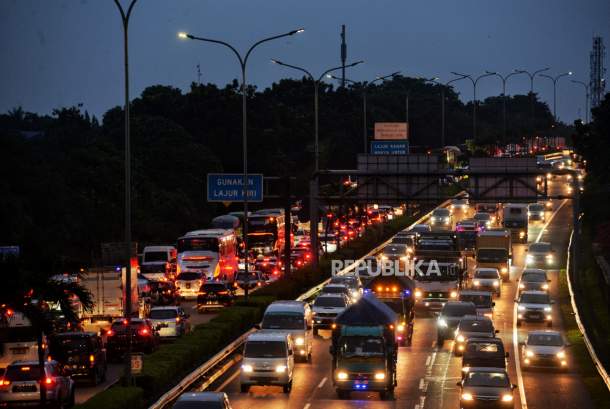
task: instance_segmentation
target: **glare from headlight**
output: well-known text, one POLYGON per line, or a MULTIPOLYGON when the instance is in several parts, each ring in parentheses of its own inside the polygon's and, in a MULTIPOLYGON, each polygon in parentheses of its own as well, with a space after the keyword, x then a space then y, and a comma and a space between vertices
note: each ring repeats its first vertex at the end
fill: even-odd
POLYGON ((456 298, 458 294, 457 291, 451 291, 450 296, 452 298, 456 298))
POLYGON ((551 307, 545 307, 544 310, 546 312, 551 312, 552 308, 551 310, 551 307))
POLYGON ((376 380, 381 380, 385 379, 385 373, 381 372, 376 372, 374 376, 376 380))
POLYGON ((525 287, 526 286, 522 283, 520 283, 519 286, 520 289, 524 289, 525 287))
POLYGON ((558 358, 562 359, 565 358, 565 352, 563 351, 561 351, 556 354, 558 358))
POLYGON ((525 306, 518 306, 518 311, 523 311, 525 310, 525 306))
POLYGON ((547 290, 548 290, 549 286, 548 284, 543 284, 542 287, 542 289, 547 290))
POLYGON ((505 402, 511 402, 513 400, 513 396, 510 394, 504 394, 502 397, 502 401, 505 402))
POLYGON ((499 285, 499 283, 496 279, 493 283, 493 284, 494 287, 498 287, 499 285))
POLYGON ((526 237, 525 236, 525 232, 524 231, 520 231, 519 233, 519 237, 522 238, 526 237))
POLYGON ((337 379, 342 380, 346 380, 348 378, 348 374, 345 372, 341 371, 337 373, 337 379))
POLYGON ((297 337, 295 341, 296 345, 300 346, 304 345, 304 338, 302 337, 297 337))
POLYGON ((463 393, 461 396, 462 400, 467 401, 472 401, 473 399, 473 397, 471 393, 463 393))
POLYGON ((278 373, 284 373, 286 370, 286 366, 284 365, 278 365, 277 367, 276 365, 275 372, 278 373))
POLYGON ((443 327, 447 327, 447 323, 445 319, 441 318, 439 318, 437 322, 438 324, 438 326, 443 327))
POLYGON ((462 371, 466 373, 468 373, 470 369, 470 367, 466 366, 462 368, 462 371))
POLYGON ((509 270, 505 267, 502 267, 501 270, 502 273, 507 273, 508 271, 509 270))
POLYGON ((533 351, 527 350, 526 352, 526 356, 529 357, 533 357, 534 355, 533 351))
POLYGON ((416 290, 415 293, 415 297, 418 298, 422 296, 422 292, 420 290, 416 290))
POLYGON ((465 341, 465 337, 462 335, 460 334, 456 336, 456 341, 461 343, 465 341))
POLYGON ((476 280, 473 282, 474 286, 478 286, 480 285, 480 281, 478 280, 476 280))
POLYGON ((405 325, 403 324, 399 324, 396 328, 397 331, 400 332, 404 332, 405 328, 405 325))
POLYGON ((247 365, 242 365, 242 371, 246 373, 249 373, 253 372, 253 367, 250 365, 245 364, 247 365))

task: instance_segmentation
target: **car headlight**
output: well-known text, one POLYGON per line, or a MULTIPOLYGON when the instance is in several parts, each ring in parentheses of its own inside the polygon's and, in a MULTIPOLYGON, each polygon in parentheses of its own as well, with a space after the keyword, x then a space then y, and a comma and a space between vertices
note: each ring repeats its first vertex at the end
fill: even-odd
POLYGON ((508 271, 507 267, 502 267, 501 270, 502 273, 507 273, 508 271))
POLYGON ((533 357, 534 355, 533 351, 528 350, 527 349, 525 353, 527 357, 533 357))
POLYGON ((422 295, 422 294, 421 290, 416 290, 415 292, 415 296, 416 298, 420 298, 422 295))
POLYGON ((474 286, 478 286, 480 285, 480 281, 478 280, 474 280, 474 283, 473 281, 474 286))
POLYGON ((456 298, 458 295, 457 291, 451 291, 450 296, 452 298, 456 298))
POLYGON ((461 395, 461 399, 465 401, 472 401, 473 399, 473 395, 470 393, 464 393, 461 395))
POLYGON ((461 343, 465 341, 465 337, 463 335, 459 334, 456 337, 456 341, 461 343))
POLYGON ((403 261, 407 261, 408 259, 408 257, 407 256, 404 256, 400 257, 400 260, 403 261))
POLYGON ((551 307, 544 307, 544 311, 547 312, 551 312, 552 308, 551 310, 551 307))
POLYGON ((514 399, 513 398, 512 394, 506 394, 502 395, 502 401, 505 402, 510 402, 514 399))
POLYGON ((431 222, 435 222, 436 220, 437 219, 433 216, 432 218, 431 216, 431 222))
POLYGON ((397 331, 400 332, 404 332, 405 328, 405 325, 403 324, 399 324, 396 328, 397 331))
POLYGON ((522 283, 520 283, 519 286, 520 289, 524 289, 525 287, 526 286, 522 283))
POLYGON ((242 371, 246 373, 250 373, 253 372, 253 368, 252 365, 244 364, 246 365, 242 365, 242 371))
POLYGON ((524 238, 525 236, 525 231, 520 231, 519 234, 519 238, 524 238))
POLYGON ((439 318, 437 322, 439 327, 447 327, 448 325, 445 319, 441 318, 439 318))
POLYGON ((295 341, 296 345, 300 346, 304 345, 305 341, 303 337, 297 337, 295 341))
POLYGON ((286 365, 278 365, 277 367, 276 365, 275 372, 278 373, 284 373, 286 370, 286 365))
POLYGON ((561 359, 565 358, 565 352, 563 351, 561 351, 557 353, 556 356, 561 359))
POLYGON ((533 260, 533 256, 528 254, 526 257, 526 263, 531 263, 533 260))
POLYGON ((499 285, 499 281, 497 280, 496 280, 493 282, 493 286, 496 287, 500 286, 499 285))
POLYGON ((374 374, 374 378, 377 380, 381 380, 385 379, 385 373, 381 372, 377 372, 374 374))
POLYGON ((525 306, 518 306, 518 311, 523 311, 525 310, 525 306))
POLYGON ((466 366, 462 368, 462 372, 467 373, 469 372, 470 368, 471 367, 466 366))
POLYGON ((549 285, 547 284, 543 284, 541 288, 544 290, 548 290, 549 289, 549 285))
POLYGON ((348 374, 346 372, 342 371, 341 371, 337 373, 337 379, 340 380, 346 380, 348 378, 348 374))

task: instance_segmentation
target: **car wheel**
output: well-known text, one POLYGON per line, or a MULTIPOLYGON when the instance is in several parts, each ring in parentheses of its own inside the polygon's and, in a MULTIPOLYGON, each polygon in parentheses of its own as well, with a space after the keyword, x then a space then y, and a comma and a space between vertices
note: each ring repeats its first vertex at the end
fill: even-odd
POLYGON ((250 385, 246 385, 242 384, 240 386, 240 392, 243 393, 248 393, 250 388, 250 385))

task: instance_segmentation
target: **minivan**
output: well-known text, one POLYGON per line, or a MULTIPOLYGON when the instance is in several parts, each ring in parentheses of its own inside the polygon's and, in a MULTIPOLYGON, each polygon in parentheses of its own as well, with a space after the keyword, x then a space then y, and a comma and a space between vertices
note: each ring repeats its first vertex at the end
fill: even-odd
POLYGON ((244 345, 243 358, 240 375, 240 392, 247 393, 251 385, 282 385, 284 393, 289 393, 292 387, 292 383, 294 366, 294 349, 292 336, 289 333, 268 331, 259 331, 248 336, 244 345))
POLYGON ((291 335, 295 345, 295 352, 300 359, 307 362, 311 362, 311 358, 313 343, 313 316, 309 304, 301 301, 275 301, 267 307, 260 325, 261 329, 275 332, 279 332, 291 335))

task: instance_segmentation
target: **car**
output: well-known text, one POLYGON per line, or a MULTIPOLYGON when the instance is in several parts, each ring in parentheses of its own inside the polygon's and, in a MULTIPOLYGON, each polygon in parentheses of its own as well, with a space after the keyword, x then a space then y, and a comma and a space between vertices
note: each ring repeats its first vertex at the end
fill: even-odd
POLYGON ((485 267, 481 268, 476 268, 473 275, 472 281, 472 285, 474 289, 481 290, 487 290, 492 292, 498 296, 502 295, 501 294, 501 286, 502 280, 498 269, 494 268, 488 268, 485 267))
POLYGON ((419 233, 431 232, 431 228, 430 225, 426 224, 416 224, 411 227, 410 227, 408 231, 412 232, 419 233))
POLYGON ((455 212, 460 211, 464 213, 466 213, 469 209, 469 200, 466 198, 454 198, 456 199, 452 199, 449 208, 451 212, 455 212))
MULTIPOLYGON (((275 278, 279 277, 280 272, 281 268, 281 263, 275 255, 258 255, 253 264, 254 266, 254 271, 260 271, 264 275, 275 278)), ((245 271, 242 267, 238 272, 245 271)))
POLYGON ((172 409, 232 409, 229 399, 226 393, 222 392, 186 392, 179 396, 175 403, 173 404, 172 409))
POLYGON ((541 269, 530 268, 526 268, 522 273, 518 283, 518 292, 527 291, 549 291, 549 283, 550 281, 547 277, 545 270, 541 269))
POLYGON ((362 293, 362 283, 359 276, 354 274, 346 274, 344 275, 336 275, 330 278, 329 284, 341 284, 347 286, 350 291, 351 301, 357 301, 360 297, 362 293))
POLYGON ((477 203, 475 206, 475 212, 478 213, 487 213, 491 215, 492 219, 495 223, 495 216, 498 212, 499 211, 499 207, 497 203, 477 203))
POLYGON ((174 282, 175 281, 160 281, 156 283, 153 294, 153 304, 158 306, 171 305, 175 305, 179 298, 179 294, 174 282))
POLYGON ((197 311, 200 313, 210 309, 223 308, 233 304, 235 298, 234 287, 223 281, 211 281, 203 284, 199 289, 197 300, 197 311))
POLYGON ((175 282, 176 289, 181 299, 197 299, 198 291, 201 285, 204 281, 203 274, 200 272, 182 272, 177 275, 175 282))
POLYGON ((55 361, 46 361, 41 368, 38 361, 17 361, 7 366, 4 374, 0 380, 0 406, 6 407, 35 406, 40 404, 40 381, 44 378, 47 405, 60 408, 74 406, 75 400, 75 382, 69 377, 61 374, 60 364, 55 361))
POLYGON ((251 271, 247 272, 243 270, 237 272, 235 279, 235 284, 240 288, 244 290, 246 289, 251 290, 255 288, 263 286, 266 282, 261 271, 251 271))
POLYGON ((319 242, 321 245, 325 253, 332 253, 336 251, 337 251, 337 245, 338 241, 337 239, 337 235, 329 232, 330 233, 325 233, 321 234, 319 238, 319 242))
POLYGON ((49 354, 52 360, 57 361, 61 366, 63 375, 68 376, 75 380, 80 379, 89 380, 94 386, 106 379, 107 366, 106 351, 103 345, 101 337, 94 332, 66 332, 57 334, 49 338, 49 354))
POLYGON ((464 377, 457 385, 460 389, 460 408, 514 408, 514 402, 513 392, 517 387, 510 383, 510 379, 506 369, 502 368, 478 367, 471 367, 468 372, 464 377))
POLYGON ((484 225, 486 229, 488 229, 492 227, 494 223, 492 216, 490 213, 482 212, 477 212, 473 217, 474 220, 484 225))
POLYGON ((493 319, 493 311, 495 304, 492 293, 488 291, 483 291, 463 290, 459 292, 458 299, 460 301, 471 302, 475 304, 478 317, 479 316, 484 316, 493 319))
POLYGON ((488 317, 472 315, 473 316, 467 315, 462 318, 459 323, 455 332, 454 355, 461 356, 465 348, 466 341, 470 338, 494 338, 499 331, 495 330, 492 320, 488 317))
POLYGON ((528 215, 529 221, 537 221, 544 222, 545 220, 546 213, 546 209, 544 204, 534 203, 535 204, 530 204, 528 207, 528 215))
POLYGON ((295 354, 292 336, 290 334, 264 331, 260 331, 249 335, 244 344, 243 357, 240 374, 240 392, 247 393, 252 385, 279 385, 283 387, 283 391, 286 395, 291 391, 293 381, 294 359, 295 354))
POLYGON ((509 353, 505 351, 503 343, 501 339, 495 337, 493 338, 469 338, 466 342, 464 350, 462 354, 462 378, 469 372, 471 367, 489 367, 507 369, 507 360, 509 353))
POLYGON ((430 226, 434 227, 438 226, 446 228, 451 228, 452 222, 452 216, 450 210, 445 208, 438 208, 433 210, 430 218, 430 226))
POLYGON ((350 289, 347 285, 343 284, 333 284, 331 283, 326 285, 320 290, 320 294, 343 294, 349 298, 351 299, 352 297, 352 293, 350 289))
POLYGON ((450 339, 454 337, 456 328, 463 317, 467 315, 472 315, 476 316, 477 313, 475 304, 471 302, 457 301, 448 301, 443 306, 439 314, 437 321, 437 347, 442 347, 446 339, 450 339))
POLYGON ((346 309, 350 304, 352 300, 343 294, 320 294, 312 304, 313 322, 313 334, 317 335, 319 329, 331 329, 336 317, 346 309))
POLYGON ((553 302, 550 298, 548 293, 544 291, 523 291, 515 301, 517 304, 517 326, 520 326, 523 321, 530 322, 546 322, 548 327, 552 327, 552 306, 553 302))
POLYGON ((528 267, 551 268, 555 266, 555 252, 550 243, 546 242, 539 242, 537 243, 533 243, 528 246, 526 258, 526 266, 528 267))
POLYGON ((412 254, 414 250, 417 237, 416 233, 410 231, 403 234, 397 233, 391 240, 391 245, 406 245, 406 250, 408 254, 412 254))
POLYGON ((121 318, 116 320, 112 323, 110 328, 106 333, 106 348, 109 361, 114 361, 122 359, 123 355, 131 349, 131 352, 153 353, 158 347, 160 338, 157 329, 152 324, 151 320, 136 318, 121 318))
POLYGON ((473 250, 476 249, 477 234, 485 230, 485 225, 477 220, 471 219, 464 219, 456 223, 455 230, 459 238, 460 244, 461 249, 469 249, 473 250))
POLYGON ((154 326, 159 328, 159 336, 162 338, 179 337, 190 332, 191 326, 189 319, 190 317, 181 306, 164 306, 162 307, 154 307, 150 310, 149 319, 154 326))
POLYGON ((537 367, 558 367, 564 369, 568 367, 566 348, 567 346, 561 333, 557 331, 532 331, 528 332, 526 340, 522 347, 522 359, 524 368, 537 367))

